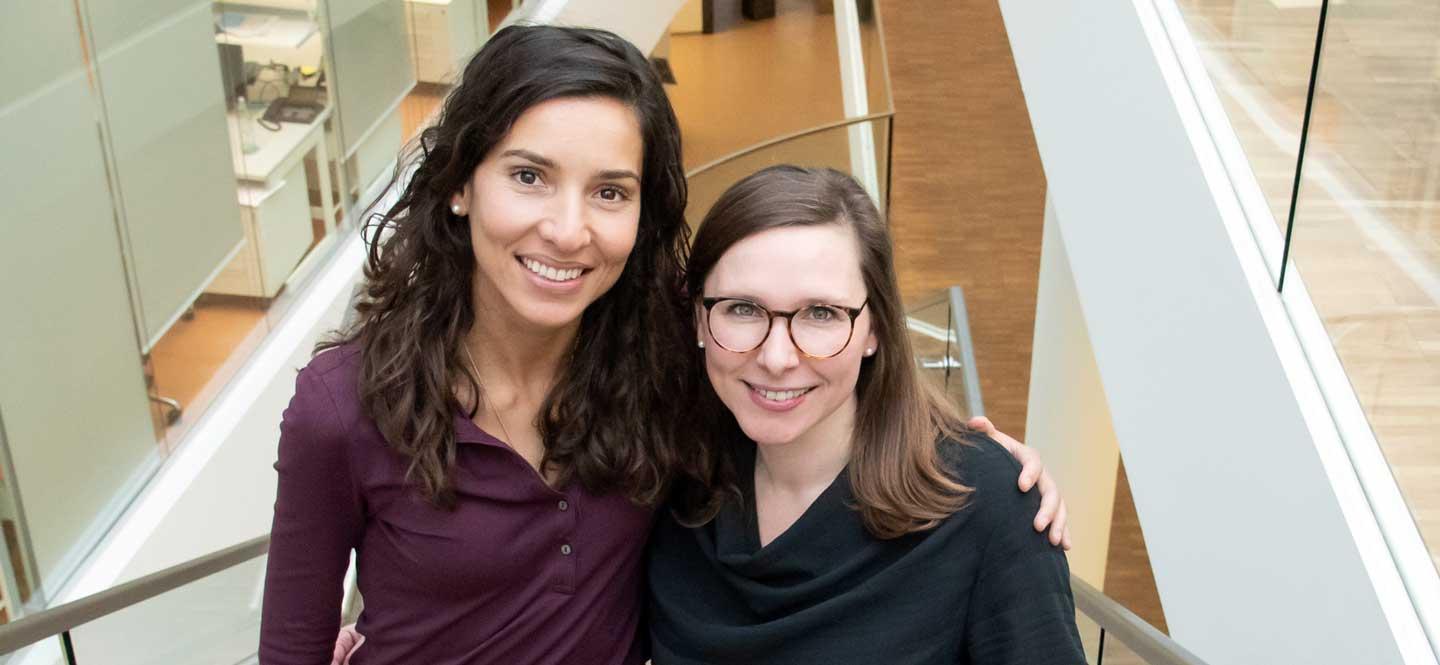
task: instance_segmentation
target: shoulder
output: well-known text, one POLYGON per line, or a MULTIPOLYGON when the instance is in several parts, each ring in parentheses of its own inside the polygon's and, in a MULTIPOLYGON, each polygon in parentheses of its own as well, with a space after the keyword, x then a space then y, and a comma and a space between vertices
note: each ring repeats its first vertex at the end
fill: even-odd
POLYGON ((963 511, 972 513, 972 517, 996 525, 1007 523, 1028 526, 1039 508, 1040 500, 1039 491, 1021 492, 1017 486, 1021 465, 1004 447, 989 437, 977 432, 968 432, 956 438, 945 438, 938 444, 939 456, 946 473, 973 490, 963 511))
POLYGON ((358 407, 358 388, 361 359, 360 346, 354 342, 320 352, 311 358, 307 365, 300 369, 296 381, 296 397, 328 403, 337 411, 349 411, 349 407, 358 407))
POLYGON ((315 443, 326 441, 337 443, 346 439, 350 423, 361 417, 361 408, 358 392, 358 377, 361 358, 359 345, 347 344, 318 353, 297 373, 294 393, 282 419, 282 435, 295 434, 293 438, 315 443))
POLYGON ((940 460, 946 472, 963 483, 977 489, 1005 486, 1015 490, 1021 466, 1018 461, 1001 445, 989 437, 978 432, 967 432, 954 437, 946 437, 937 444, 940 460))

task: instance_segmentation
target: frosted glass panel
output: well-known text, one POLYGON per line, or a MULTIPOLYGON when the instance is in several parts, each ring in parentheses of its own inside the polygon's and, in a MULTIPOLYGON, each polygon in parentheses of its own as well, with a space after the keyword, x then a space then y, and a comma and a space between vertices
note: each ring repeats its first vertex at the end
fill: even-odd
POLYGON ((87 0, 98 57, 95 63, 102 88, 123 212, 122 219, 129 241, 146 349, 180 315, 238 247, 242 236, 210 2, 167 0, 87 0))
POLYGON ((39 571, 28 571, 27 582, 51 587, 106 524, 106 510, 127 483, 146 467, 155 450, 143 378, 97 126, 96 107, 84 69, 73 4, 50 2, 6 2, 0 8, 0 94, 0 201, 0 283, 5 283, 0 324, 0 411, 39 571))
MULTIPOLYGON (((343 156, 349 157, 367 136, 414 86, 415 82, 409 38, 405 31, 405 10, 401 0, 329 0, 327 4, 329 25, 329 49, 335 81, 331 87, 338 103, 343 156)), ((398 144, 388 147, 393 152, 401 148, 398 144)))

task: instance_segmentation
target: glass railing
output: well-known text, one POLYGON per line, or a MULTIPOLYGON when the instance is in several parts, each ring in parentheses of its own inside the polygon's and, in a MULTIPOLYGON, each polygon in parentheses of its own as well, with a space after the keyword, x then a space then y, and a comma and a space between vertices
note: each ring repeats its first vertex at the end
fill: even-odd
POLYGON ((1236 142, 1245 159, 1227 166, 1242 200, 1247 189, 1264 193, 1263 215, 1247 208, 1253 230, 1302 339, 1370 501, 1435 645, 1440 641, 1440 457, 1440 114, 1440 5, 1434 2, 1301 0, 1155 0, 1162 16, 1170 14, 1198 55, 1204 90, 1213 89, 1225 117, 1206 117, 1223 154, 1225 140, 1236 142))
POLYGON ((985 415, 963 291, 958 285, 912 301, 907 308, 907 325, 917 362, 924 376, 937 386, 941 387, 966 418, 985 415))
MULTIPOLYGON (((255 662, 259 640, 262 593, 269 537, 265 536, 184 563, 75 602, 48 610, 0 627, 0 663, 10 665, 190 665, 255 662), (165 639, 146 638, 163 634, 165 639)), ((1203 665, 1202 661, 1082 580, 1072 579, 1078 626, 1089 664, 1203 665)))
POLYGON ((831 3, 774 3, 775 16, 757 20, 741 19, 739 3, 714 3, 712 33, 682 32, 670 34, 668 64, 677 84, 666 87, 682 128, 687 169, 692 170, 748 146, 822 125, 894 111, 882 27, 881 3, 865 0, 854 3, 833 3, 834 11, 826 12, 817 8, 831 3))
POLYGON ((80 663, 115 665, 177 665, 254 662, 258 647, 263 584, 269 539, 267 535, 197 558, 76 601, 33 614, 0 627, 0 661, 8 665, 76 665, 80 663))
POLYGON ((763 168, 778 164, 791 164, 808 167, 828 167, 856 176, 883 212, 886 208, 890 169, 890 129, 893 114, 888 112, 823 125, 784 136, 744 149, 693 169, 688 173, 689 199, 686 211, 687 220, 694 229, 722 193, 740 179, 763 168))

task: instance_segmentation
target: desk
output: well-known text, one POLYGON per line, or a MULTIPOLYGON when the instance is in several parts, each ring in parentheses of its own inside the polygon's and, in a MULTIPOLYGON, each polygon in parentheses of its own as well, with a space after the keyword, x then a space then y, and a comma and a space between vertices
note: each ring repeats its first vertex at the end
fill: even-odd
POLYGON ((329 159, 324 127, 331 112, 329 106, 310 124, 280 123, 280 131, 269 131, 256 122, 263 110, 252 111, 251 128, 258 149, 248 154, 239 150, 240 118, 236 112, 226 113, 233 144, 232 166, 238 182, 237 187, 246 245, 214 280, 207 291, 214 293, 270 298, 276 295, 314 240, 308 192, 310 188, 304 165, 305 156, 313 154, 316 166, 317 182, 313 183, 320 193, 319 212, 325 234, 334 223, 335 211, 331 190, 329 159))

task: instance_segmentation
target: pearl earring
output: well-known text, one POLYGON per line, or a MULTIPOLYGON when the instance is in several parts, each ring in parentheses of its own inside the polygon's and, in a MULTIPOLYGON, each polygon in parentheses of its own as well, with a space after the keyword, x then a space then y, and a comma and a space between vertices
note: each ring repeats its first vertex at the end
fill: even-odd
POLYGON ((867 348, 865 351, 865 355, 868 356, 873 356, 875 352, 875 348, 867 348))
POLYGON ((697 341, 698 347, 699 348, 703 349, 705 348, 705 344, 702 339, 702 341, 697 341))
POLYGON ((459 215, 461 214, 461 205, 457 203, 451 205, 452 214, 459 215))

